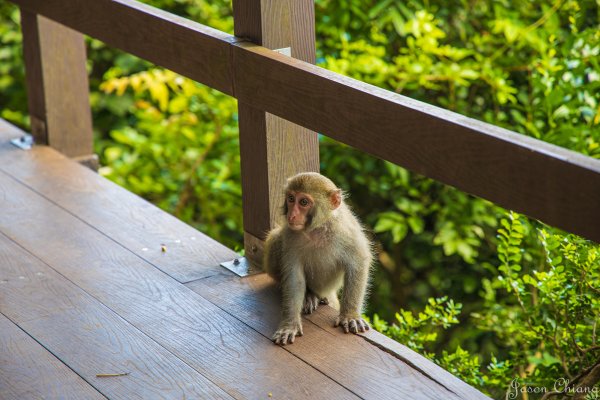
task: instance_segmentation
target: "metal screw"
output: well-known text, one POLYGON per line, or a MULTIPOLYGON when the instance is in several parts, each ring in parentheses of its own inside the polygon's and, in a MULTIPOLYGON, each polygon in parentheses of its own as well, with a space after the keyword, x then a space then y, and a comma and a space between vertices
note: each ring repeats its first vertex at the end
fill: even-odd
POLYGON ((233 260, 233 264, 235 265, 239 265, 240 264, 240 260, 236 258, 236 259, 233 260))
POLYGON ((252 245, 251 247, 251 251, 254 253, 255 253, 259 250, 258 249, 256 245, 252 245))

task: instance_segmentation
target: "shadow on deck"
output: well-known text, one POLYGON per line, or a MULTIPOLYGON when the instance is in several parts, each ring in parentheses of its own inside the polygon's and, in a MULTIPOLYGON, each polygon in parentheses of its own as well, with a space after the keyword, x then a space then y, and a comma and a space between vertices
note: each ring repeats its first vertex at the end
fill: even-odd
POLYGON ((235 253, 138 197, 68 159, 48 147, 40 146, 26 152, 11 145, 8 140, 23 133, 0 119, 0 267, 0 398, 5 399, 40 398, 158 398, 191 399, 200 398, 279 399, 283 398, 474 399, 487 397, 416 353, 374 331, 359 335, 346 335, 332 327, 334 311, 326 306, 304 320, 304 336, 283 349, 268 340, 279 319, 277 288, 265 274, 240 279, 217 264, 235 257, 235 253), (113 378, 96 375, 127 373, 113 378))

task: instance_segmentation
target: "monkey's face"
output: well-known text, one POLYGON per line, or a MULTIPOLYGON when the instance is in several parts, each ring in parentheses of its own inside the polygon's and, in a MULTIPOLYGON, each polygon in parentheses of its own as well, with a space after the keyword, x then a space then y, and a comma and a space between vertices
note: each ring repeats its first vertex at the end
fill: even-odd
POLYGON ((313 197, 308 193, 292 191, 288 191, 286 194, 286 200, 285 205, 288 227, 294 231, 299 231, 305 229, 311 222, 312 211, 315 202, 313 197))

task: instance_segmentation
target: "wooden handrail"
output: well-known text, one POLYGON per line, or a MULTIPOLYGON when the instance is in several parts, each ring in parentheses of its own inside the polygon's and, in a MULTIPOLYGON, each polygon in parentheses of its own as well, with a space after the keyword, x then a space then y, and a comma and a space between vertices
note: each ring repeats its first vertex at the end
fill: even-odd
POLYGON ((253 107, 276 115, 389 161, 563 229, 600 242, 600 161, 580 154, 384 90, 373 86, 282 55, 244 40, 130 0, 69 0, 11 0, 27 11, 43 15, 60 23, 224 92, 253 107))
POLYGON ((253 99, 255 106, 376 156, 516 211, 532 216, 547 223, 600 242, 600 161, 584 155, 385 90, 281 55, 249 43, 235 44, 234 61, 235 96, 239 99, 253 99))
POLYGON ((73 29, 137 56, 209 86, 229 95, 233 95, 231 69, 231 43, 242 39, 132 0, 47 0, 10 0, 32 13, 40 14, 73 29))

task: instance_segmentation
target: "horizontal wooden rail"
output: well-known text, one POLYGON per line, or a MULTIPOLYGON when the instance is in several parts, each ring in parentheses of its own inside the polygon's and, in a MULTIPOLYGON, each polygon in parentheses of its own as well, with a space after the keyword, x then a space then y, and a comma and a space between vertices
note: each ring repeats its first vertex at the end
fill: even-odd
POLYGON ((589 157, 433 106, 417 101, 282 55, 224 33, 130 0, 72 0, 66 3, 60 0, 12 0, 28 11, 41 14, 70 27, 217 89, 255 107, 422 174, 566 230, 600 242, 600 161, 589 157))
POLYGON ((584 155, 382 89, 279 54, 249 43, 239 43, 234 52, 235 95, 238 99, 251 100, 255 106, 359 149, 470 193, 492 201, 502 206, 531 216, 553 225, 600 242, 600 161, 584 155))

